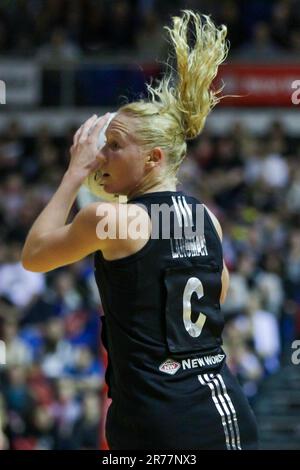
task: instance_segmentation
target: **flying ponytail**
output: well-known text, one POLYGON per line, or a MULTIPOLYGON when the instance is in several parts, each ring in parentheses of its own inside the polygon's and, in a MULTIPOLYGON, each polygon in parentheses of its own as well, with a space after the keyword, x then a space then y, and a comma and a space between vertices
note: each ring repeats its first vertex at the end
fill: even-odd
POLYGON ((228 45, 225 39, 227 34, 227 28, 223 25, 218 29, 213 23, 208 16, 196 14, 191 11, 185 10, 182 17, 173 17, 173 28, 165 27, 169 33, 176 53, 177 65, 177 83, 173 89, 170 85, 172 76, 163 79, 157 90, 147 87, 153 98, 157 97, 163 104, 170 105, 181 115, 181 123, 186 139, 192 139, 198 136, 203 129, 207 116, 211 110, 220 100, 219 94, 221 90, 214 91, 211 87, 212 81, 216 77, 219 65, 225 60, 228 52, 228 45), (188 46, 188 27, 193 21, 194 31, 194 46, 188 46))
POLYGON ((177 67, 175 74, 173 69, 162 79, 156 87, 147 84, 149 99, 127 104, 120 108, 120 112, 136 117, 136 135, 147 150, 159 146, 165 150, 168 160, 168 174, 175 178, 176 172, 186 153, 186 140, 194 139, 201 133, 210 110, 221 100, 220 94, 221 90, 213 90, 211 86, 213 81, 217 74, 219 65, 224 61, 228 54, 227 28, 223 25, 218 29, 208 16, 198 14, 185 9, 180 17, 173 17, 173 27, 165 27, 168 32, 175 52, 177 67), (189 35, 193 30, 194 36, 193 45, 189 45, 189 35))

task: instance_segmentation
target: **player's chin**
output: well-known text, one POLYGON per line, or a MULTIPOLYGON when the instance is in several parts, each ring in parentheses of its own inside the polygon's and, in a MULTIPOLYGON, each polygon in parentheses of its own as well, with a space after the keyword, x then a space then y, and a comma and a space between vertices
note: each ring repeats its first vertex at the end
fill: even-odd
POLYGON ((104 182, 106 183, 102 184, 102 187, 106 193, 111 194, 119 194, 120 189, 117 185, 112 182, 104 182))

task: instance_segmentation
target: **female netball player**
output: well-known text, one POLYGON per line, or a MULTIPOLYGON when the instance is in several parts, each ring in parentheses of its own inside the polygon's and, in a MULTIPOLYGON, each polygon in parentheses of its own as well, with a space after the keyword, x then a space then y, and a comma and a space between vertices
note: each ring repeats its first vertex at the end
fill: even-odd
POLYGON ((211 90, 211 84, 227 54, 226 26, 218 28, 207 18, 186 10, 181 17, 173 17, 173 27, 168 29, 177 60, 177 76, 166 75, 156 88, 149 85, 149 99, 122 106, 108 125, 105 146, 99 151, 97 144, 98 135, 110 117, 92 117, 75 133, 69 166, 55 194, 32 226, 24 246, 22 258, 23 266, 28 270, 46 272, 77 261, 95 252, 95 274, 104 310, 102 336, 108 355, 106 379, 112 401, 107 414, 106 433, 110 449, 169 449, 221 449, 236 450, 257 448, 257 437, 255 420, 239 385, 226 366, 221 337, 224 319, 219 305, 225 298, 228 285, 228 273, 223 262, 220 225, 214 216, 196 199, 176 190, 176 173, 186 154, 186 141, 199 136, 209 112, 219 99, 218 92, 211 90), (127 205, 114 202, 91 203, 79 211, 72 223, 65 223, 81 185, 91 176, 107 193, 127 196, 127 205), (190 46, 188 37, 192 30, 194 37, 190 46))

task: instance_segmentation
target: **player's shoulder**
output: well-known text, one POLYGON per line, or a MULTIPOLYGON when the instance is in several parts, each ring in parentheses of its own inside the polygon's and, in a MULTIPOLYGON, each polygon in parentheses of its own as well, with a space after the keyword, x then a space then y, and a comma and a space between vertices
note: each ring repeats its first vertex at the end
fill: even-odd
POLYGON ((203 204, 208 214, 209 215, 212 222, 221 240, 222 240, 223 234, 220 222, 219 221, 215 214, 204 204, 203 204))

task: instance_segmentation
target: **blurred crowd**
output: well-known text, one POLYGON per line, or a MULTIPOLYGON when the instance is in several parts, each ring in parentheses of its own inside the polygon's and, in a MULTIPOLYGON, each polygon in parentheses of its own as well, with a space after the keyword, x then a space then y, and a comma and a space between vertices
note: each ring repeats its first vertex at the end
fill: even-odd
MULTIPOLYGON (((101 418, 101 393, 104 383, 104 368, 100 353, 100 321, 101 305, 94 279, 93 258, 89 257, 78 263, 45 274, 27 272, 20 264, 20 253, 24 239, 32 223, 56 189, 66 168, 74 129, 70 128, 64 137, 52 136, 46 127, 41 127, 34 137, 25 136, 19 122, 11 122, 0 138, 0 336, 7 345, 7 366, 0 366, 0 421, 4 430, 0 447, 16 449, 54 449, 97 448, 99 443, 99 425, 101 418)), ((179 175, 180 188, 202 199, 218 217, 223 228, 224 256, 231 276, 229 293, 224 308, 226 321, 224 344, 230 367, 239 378, 249 399, 254 399, 263 379, 277 370, 285 354, 290 354, 291 341, 300 335, 300 172, 298 162, 300 155, 300 142, 294 138, 289 138, 280 122, 274 122, 265 136, 256 137, 238 123, 224 136, 215 137, 207 128, 200 138, 192 142, 179 175)))
POLYGON ((300 0, 254 0, 250 2, 246 0, 226 0, 221 2, 217 0, 74 0, 2 0, 0 6, 0 56, 11 55, 34 57, 46 62, 58 60, 75 61, 80 59, 82 54, 100 58, 107 53, 132 53, 134 57, 145 60, 163 56, 167 44, 164 38, 162 27, 170 21, 170 15, 179 13, 180 9, 187 8, 211 15, 218 24, 225 23, 228 27, 232 53, 230 59, 262 61, 277 60, 299 60, 300 44, 300 0))

